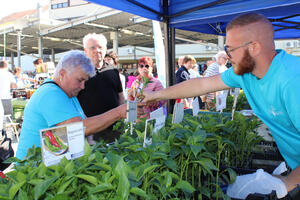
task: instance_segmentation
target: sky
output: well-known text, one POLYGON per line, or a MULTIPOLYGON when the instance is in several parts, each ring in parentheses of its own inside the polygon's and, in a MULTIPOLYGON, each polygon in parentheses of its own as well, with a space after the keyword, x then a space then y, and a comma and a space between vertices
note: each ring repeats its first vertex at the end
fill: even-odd
POLYGON ((38 6, 37 5, 38 1, 41 5, 49 4, 49 0, 3 0, 5 1, 1 1, 0 14, 0 19, 8 15, 13 13, 27 10, 34 9, 38 6))

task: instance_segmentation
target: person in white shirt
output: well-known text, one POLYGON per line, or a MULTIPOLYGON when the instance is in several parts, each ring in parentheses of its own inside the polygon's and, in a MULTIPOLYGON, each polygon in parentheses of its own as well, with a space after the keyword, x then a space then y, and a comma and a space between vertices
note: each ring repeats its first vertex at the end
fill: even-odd
POLYGON ((21 68, 16 66, 15 68, 14 66, 14 74, 16 82, 17 88, 24 88, 30 85, 32 81, 33 83, 34 81, 34 79, 30 79, 27 74, 23 74, 21 68))
POLYGON ((16 81, 12 73, 8 71, 8 63, 5 61, 0 61, 0 86, 1 84, 0 91, 0 99, 8 99, 12 98, 11 93, 10 95, 10 90, 17 87, 16 85, 16 81))
MULTIPOLYGON (((225 51, 219 51, 215 56, 216 60, 217 61, 208 66, 207 71, 206 69, 204 77, 209 77, 217 75, 220 73, 220 69, 226 71, 222 68, 224 67, 221 68, 221 66, 223 66, 226 67, 227 59, 228 61, 227 56, 225 51)), ((202 99, 205 103, 206 101, 206 109, 210 110, 211 109, 215 107, 215 104, 211 101, 215 98, 216 94, 217 93, 209 93, 204 96, 201 96, 204 98, 202 99)))

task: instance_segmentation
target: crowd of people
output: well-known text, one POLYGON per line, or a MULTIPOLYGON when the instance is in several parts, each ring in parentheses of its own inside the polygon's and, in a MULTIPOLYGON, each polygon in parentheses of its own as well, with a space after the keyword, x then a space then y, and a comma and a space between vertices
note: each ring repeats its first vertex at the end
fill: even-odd
MULTIPOLYGON (((215 106, 212 101, 217 91, 226 90, 230 88, 242 88, 254 113, 269 127, 280 151, 287 163, 293 170, 289 176, 279 178, 285 183, 288 192, 296 187, 300 181, 300 151, 297 147, 300 143, 300 120, 298 98, 299 100, 300 59, 281 50, 276 51, 274 44, 274 29, 268 19, 259 14, 252 13, 240 16, 232 20, 228 25, 226 31, 226 44, 223 51, 218 52, 212 59, 207 62, 207 69, 201 76, 197 67, 195 58, 189 55, 179 57, 176 75, 176 85, 164 89, 154 73, 154 64, 152 59, 148 57, 143 57, 138 60, 138 71, 127 74, 126 70, 117 70, 118 58, 116 53, 107 51, 107 41, 103 34, 88 34, 83 39, 84 51, 74 50, 67 52, 59 61, 52 79, 47 79, 32 96, 25 109, 19 145, 16 156, 20 159, 24 158, 28 149, 33 145, 40 146, 40 130, 59 125, 82 121, 85 127, 85 133, 91 145, 96 141, 103 140, 108 143, 118 138, 119 134, 112 129, 115 122, 120 119, 126 117, 126 107, 125 100, 140 100, 143 107, 140 117, 149 117, 150 112, 160 107, 165 107, 167 99, 177 99, 185 103, 185 107, 190 108, 193 98, 199 98, 199 102, 204 102, 201 106, 210 109, 215 106), (234 67, 226 68, 228 60, 234 67), (143 96, 137 95, 143 90, 143 96)), ((22 84, 19 80, 28 80, 27 77, 21 76, 18 68, 15 69, 18 80, 8 71, 6 61, 0 61, 0 82, 1 86, 0 95, 1 99, 11 98, 9 90, 22 84)), ((36 61, 36 72, 43 72, 47 69, 41 68, 40 61, 36 61)))

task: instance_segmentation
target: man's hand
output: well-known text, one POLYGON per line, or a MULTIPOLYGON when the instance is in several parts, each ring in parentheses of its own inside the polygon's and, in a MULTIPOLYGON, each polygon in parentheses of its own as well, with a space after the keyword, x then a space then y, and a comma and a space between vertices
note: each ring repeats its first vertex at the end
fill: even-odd
POLYGON ((142 102, 144 103, 148 103, 147 104, 152 102, 152 103, 159 100, 156 96, 158 95, 156 94, 160 91, 154 92, 148 92, 144 91, 143 94, 143 98, 142 102))
POLYGON ((276 176, 279 178, 284 182, 287 190, 287 192, 289 192, 294 189, 297 185, 298 184, 294 184, 290 182, 292 181, 289 181, 288 176, 276 176))

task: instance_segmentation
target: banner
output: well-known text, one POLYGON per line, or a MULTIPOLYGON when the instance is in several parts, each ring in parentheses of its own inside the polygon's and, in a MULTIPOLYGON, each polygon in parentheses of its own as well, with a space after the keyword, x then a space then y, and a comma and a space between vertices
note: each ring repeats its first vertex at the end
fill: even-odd
POLYGON ((165 88, 166 86, 166 80, 165 61, 165 53, 163 39, 161 30, 160 23, 157 21, 152 20, 153 28, 154 39, 155 55, 157 71, 158 75, 158 79, 162 84, 165 88))

